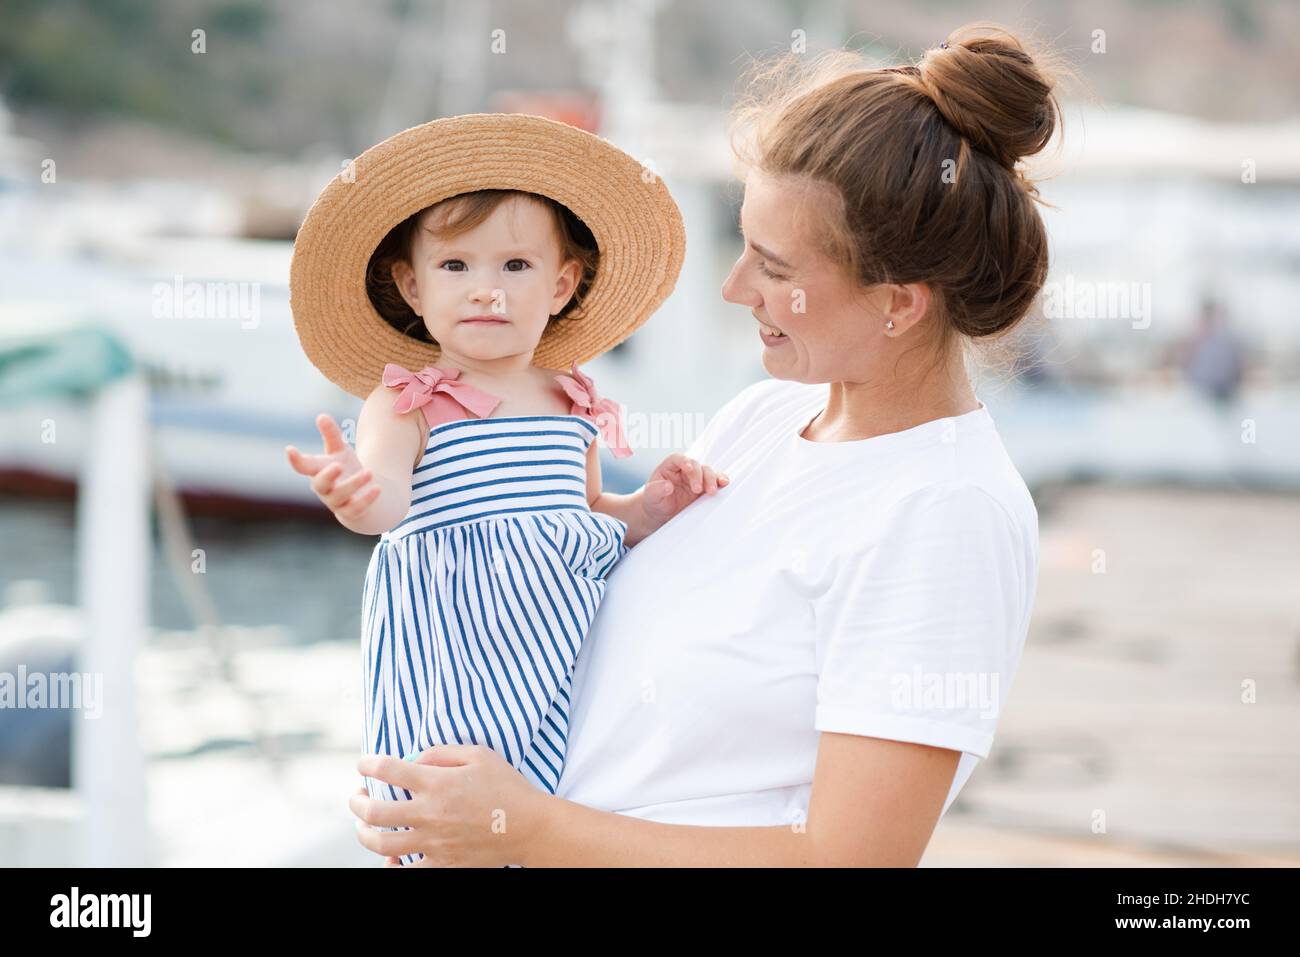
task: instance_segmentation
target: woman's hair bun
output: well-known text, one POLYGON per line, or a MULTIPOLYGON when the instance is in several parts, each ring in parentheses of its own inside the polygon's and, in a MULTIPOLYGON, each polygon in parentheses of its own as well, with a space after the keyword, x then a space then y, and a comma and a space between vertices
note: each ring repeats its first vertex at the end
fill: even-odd
POLYGON ((1036 154, 1047 145, 1059 121, 1059 106, 1053 93, 1056 78, 1024 48, 1019 39, 999 27, 966 27, 949 36, 943 46, 929 50, 918 65, 920 80, 946 121, 973 145, 1010 170, 1020 158, 1036 154))

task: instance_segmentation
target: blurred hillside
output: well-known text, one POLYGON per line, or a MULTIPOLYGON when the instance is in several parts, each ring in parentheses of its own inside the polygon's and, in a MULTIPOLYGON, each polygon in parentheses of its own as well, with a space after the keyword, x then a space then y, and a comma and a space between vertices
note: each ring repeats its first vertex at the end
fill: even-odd
MULTIPOLYGON (((0 8, 0 94, 19 114, 80 128, 89 121, 135 120, 241 150, 294 155, 322 143, 353 154, 396 130, 446 112, 482 110, 490 95, 504 89, 584 89, 591 60, 574 54, 575 47, 601 48, 601 18, 588 15, 601 0, 495 0, 471 5, 393 0, 358 6, 346 0, 259 3, 254 0, 7 0, 0 8), (475 20, 470 32, 504 30, 505 53, 487 56, 483 78, 460 86, 449 99, 437 81, 439 60, 465 30, 467 17, 475 20), (392 70, 398 56, 428 61, 428 73, 392 70), (192 52, 192 31, 204 30, 205 53, 192 52), (402 107, 396 117, 382 109, 396 102, 402 107)), ((1083 82, 1080 93, 1101 100, 1239 120, 1282 119, 1300 114, 1300 5, 1290 0, 1066 0, 1057 2, 989 0, 979 6, 980 17, 1035 30, 1075 63, 1083 82), (1092 52, 1093 30, 1105 30, 1106 52, 1092 52)), ((713 107, 725 105, 748 55, 788 48, 793 30, 805 30, 809 52, 846 44, 885 58, 918 55, 971 15, 946 0, 922 0, 889 6, 809 0, 659 0, 655 21, 656 81, 667 99, 713 107)))

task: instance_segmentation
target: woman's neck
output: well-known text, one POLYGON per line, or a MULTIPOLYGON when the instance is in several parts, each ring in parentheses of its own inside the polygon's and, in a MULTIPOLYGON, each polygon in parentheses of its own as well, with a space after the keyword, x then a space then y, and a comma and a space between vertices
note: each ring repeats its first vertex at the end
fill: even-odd
POLYGON ((854 441, 906 430, 936 419, 964 414, 978 409, 980 405, 963 367, 955 371, 950 368, 921 382, 909 383, 891 379, 879 382, 831 382, 825 409, 808 424, 801 434, 806 440, 817 442, 835 442, 854 441))

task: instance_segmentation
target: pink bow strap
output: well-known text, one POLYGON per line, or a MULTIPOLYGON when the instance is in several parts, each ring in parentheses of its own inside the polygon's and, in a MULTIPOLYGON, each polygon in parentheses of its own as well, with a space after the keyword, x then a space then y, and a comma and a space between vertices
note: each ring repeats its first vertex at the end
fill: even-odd
POLYGON ((604 442, 616 458, 626 457, 633 454, 624 436, 621 407, 613 400, 599 397, 595 389, 593 380, 580 371, 575 360, 571 368, 572 375, 558 375, 554 377, 572 401, 571 414, 579 415, 593 420, 600 430, 604 442))
POLYGON ((460 369, 444 370, 430 364, 415 374, 392 362, 384 366, 382 377, 383 385, 392 388, 402 387, 402 391, 392 408, 401 414, 421 407, 430 429, 440 424, 467 418, 467 413, 480 418, 488 417, 502 400, 459 379, 460 369))

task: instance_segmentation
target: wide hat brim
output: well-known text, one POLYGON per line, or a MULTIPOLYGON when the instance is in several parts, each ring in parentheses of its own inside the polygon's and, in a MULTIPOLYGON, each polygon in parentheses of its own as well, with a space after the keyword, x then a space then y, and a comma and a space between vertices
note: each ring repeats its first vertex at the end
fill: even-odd
POLYGON ((461 193, 489 189, 513 189, 545 195, 566 206, 590 228, 600 252, 598 269, 578 316, 559 319, 542 335, 532 362, 539 367, 565 370, 599 356, 624 340, 645 323, 674 288, 686 249, 682 216, 661 178, 603 138, 560 122, 524 114, 471 114, 432 121, 403 131, 365 151, 325 187, 312 206, 296 236, 290 272, 290 300, 295 326, 306 354, 327 378, 355 396, 366 397, 379 384, 385 363, 394 362, 414 371, 439 360, 440 348, 404 335, 378 315, 366 291, 365 274, 374 249, 392 228, 420 209, 461 193))

